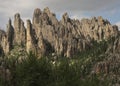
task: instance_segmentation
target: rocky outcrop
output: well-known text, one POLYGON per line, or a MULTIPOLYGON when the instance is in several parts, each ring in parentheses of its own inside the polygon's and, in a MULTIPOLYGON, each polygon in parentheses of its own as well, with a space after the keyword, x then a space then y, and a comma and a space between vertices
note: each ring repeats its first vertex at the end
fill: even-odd
POLYGON ((6 49, 6 35, 5 31, 1 30, 0 31, 0 49, 1 55, 4 54, 4 53, 6 49))
POLYGON ((26 40, 27 38, 26 45, 26 51, 29 52, 31 51, 36 53, 36 49, 35 42, 36 41, 33 33, 32 25, 30 20, 27 20, 27 33, 26 40))
MULTIPOLYGON (((97 62, 96 63, 93 69, 94 70, 96 74, 100 74, 104 73, 105 74, 109 74, 110 77, 112 77, 116 74, 117 75, 119 75, 120 65, 120 38, 119 34, 120 34, 118 30, 117 35, 115 33, 115 36, 110 38, 108 41, 108 45, 107 49, 105 53, 100 56, 105 58, 102 59, 102 61, 97 60, 99 61, 97 62)), ((115 26, 114 25, 115 28, 114 29, 117 27, 115 26)))
POLYGON ((120 57, 119 59, 120 55, 119 53, 114 53, 116 52, 113 53, 109 52, 109 54, 105 54, 105 58, 103 59, 101 60, 103 61, 96 62, 95 66, 93 68, 94 73, 97 74, 106 74, 110 76, 110 77, 113 76, 115 75, 113 74, 119 75, 120 65, 120 57))
POLYGON ((10 51, 13 47, 14 34, 14 29, 11 22, 11 20, 10 18, 7 26, 7 34, 6 32, 7 38, 7 47, 6 52, 10 52, 10 51))
POLYGON ((0 42, 1 40, 0 44, 1 48, 1 52, 6 54, 10 52, 10 51, 13 47, 14 31, 13 26, 12 27, 11 19, 9 19, 8 23, 6 29, 7 27, 7 31, 8 32, 0 31, 0 42))
POLYGON ((26 30, 24 26, 24 23, 20 17, 20 14, 18 13, 16 13, 14 17, 14 43, 22 46, 25 46, 26 40, 26 30))
POLYGON ((40 57, 44 55, 45 55, 46 50, 44 41, 42 33, 41 32, 38 38, 36 38, 36 35, 33 28, 32 29, 32 25, 30 21, 31 20, 27 20, 27 34, 26 39, 27 37, 26 46, 26 51, 29 53, 31 51, 38 55, 40 57))
POLYGON ((89 49, 93 46, 92 41, 98 41, 107 40, 111 37, 119 36, 118 35, 118 27, 114 25, 112 26, 109 21, 102 18, 101 16, 97 18, 95 17, 94 17, 91 19, 82 19, 81 21, 76 19, 71 19, 67 13, 64 13, 61 20, 59 22, 57 19, 55 14, 50 11, 48 7, 42 11, 42 10, 38 8, 34 10, 32 24, 30 20, 27 20, 27 27, 25 30, 24 23, 21 18, 19 13, 16 13, 14 17, 14 27, 12 27, 11 22, 11 20, 9 20, 8 29, 5 33, 4 35, 0 34, 1 36, 0 41, 1 39, 1 46, 3 50, 9 52, 12 48, 13 47, 14 49, 14 45, 19 45, 22 47, 23 45, 27 52, 32 51, 36 53, 36 54, 40 56, 47 55, 53 53, 57 54, 59 56, 72 57, 79 52, 84 51, 87 49, 89 49), (5 48, 7 47, 8 49, 5 48))

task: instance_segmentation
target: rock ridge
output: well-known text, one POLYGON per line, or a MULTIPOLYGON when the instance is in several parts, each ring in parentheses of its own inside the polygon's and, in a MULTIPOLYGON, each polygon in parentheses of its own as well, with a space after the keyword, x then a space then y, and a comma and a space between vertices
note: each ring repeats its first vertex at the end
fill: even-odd
POLYGON ((39 56, 41 57, 42 56, 48 55, 53 53, 54 54, 58 56, 72 57, 79 52, 84 51, 87 49, 90 49, 92 46, 92 41, 96 41, 98 42, 100 41, 109 39, 111 37, 117 36, 119 32, 118 29, 119 28, 115 25, 111 25, 109 21, 104 19, 100 16, 98 17, 94 17, 91 19, 84 19, 80 20, 76 19, 71 19, 67 13, 64 13, 61 20, 59 22, 57 19, 55 14, 50 11, 48 7, 42 11, 41 9, 37 8, 34 11, 32 21, 28 20, 26 21, 27 23, 27 27, 24 26, 24 23, 19 13, 16 13, 14 17, 14 27, 10 18, 7 25, 7 32, 1 31, 0 32, 0 50, 6 54, 7 54, 13 49, 15 45, 19 45, 21 47, 25 48, 26 52, 30 52, 30 51, 34 52, 39 56))

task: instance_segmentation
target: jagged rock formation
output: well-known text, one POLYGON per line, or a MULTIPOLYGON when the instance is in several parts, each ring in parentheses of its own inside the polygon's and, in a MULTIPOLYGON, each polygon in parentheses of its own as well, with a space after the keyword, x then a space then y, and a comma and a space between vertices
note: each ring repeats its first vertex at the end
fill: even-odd
POLYGON ((27 36, 26 46, 26 50, 27 52, 31 51, 39 55, 39 56, 43 56, 45 53, 45 46, 43 38, 42 33, 40 33, 38 38, 35 37, 35 35, 34 31, 32 27, 32 25, 30 21, 31 20, 27 20, 27 34, 26 38, 27 36))
POLYGON ((3 52, 3 50, 5 54, 9 52, 10 52, 11 48, 12 50, 13 44, 14 34, 14 30, 12 24, 11 23, 11 19, 9 19, 7 26, 7 32, 5 32, 1 30, 1 34, 0 32, 1 38, 0 37, 1 44, 0 42, 1 48, 1 52, 3 52))
POLYGON ((30 50, 34 52, 35 51, 36 51, 35 43, 35 39, 32 28, 32 24, 31 24, 30 20, 27 20, 27 37, 26 35, 27 39, 26 46, 26 51, 29 52, 30 50))
POLYGON ((16 13, 14 17, 14 33, 15 31, 14 36, 14 43, 20 45, 25 46, 26 40, 26 30, 24 26, 24 23, 20 17, 20 14, 18 13, 16 13))
POLYGON ((7 26, 7 41, 8 45, 7 43, 8 48, 7 51, 8 49, 7 53, 8 52, 12 49, 13 45, 14 34, 14 30, 12 24, 11 25, 11 20, 10 18, 7 26))
POLYGON ((0 35, 0 41, 1 49, 5 52, 3 53, 7 53, 16 45, 20 45, 20 46, 25 48, 27 52, 32 51, 36 53, 36 54, 40 56, 47 55, 51 53, 53 53, 59 56, 71 57, 78 53, 79 52, 83 51, 92 47, 92 41, 98 41, 106 40, 111 37, 117 36, 119 31, 117 26, 112 26, 108 20, 105 20, 101 17, 95 18, 97 17, 95 17, 91 19, 83 19, 80 21, 81 20, 70 19, 68 14, 67 13, 63 14, 62 19, 59 21, 57 20, 56 15, 49 10, 49 8, 46 8, 42 11, 38 8, 34 10, 32 24, 30 20, 27 20, 27 26, 25 29, 24 23, 20 17, 20 15, 19 13, 15 14, 14 19, 14 27, 12 26, 11 21, 10 19, 7 28, 7 32, 1 32, 0 35))

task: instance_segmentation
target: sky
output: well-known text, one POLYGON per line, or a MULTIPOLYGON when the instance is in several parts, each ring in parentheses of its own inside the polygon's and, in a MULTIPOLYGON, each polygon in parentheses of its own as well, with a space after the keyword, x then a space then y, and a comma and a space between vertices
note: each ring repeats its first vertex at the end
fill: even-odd
POLYGON ((11 18, 13 22, 13 20, 15 13, 19 13, 21 14, 21 18, 26 22, 27 19, 32 19, 33 13, 35 8, 40 8, 42 11, 45 7, 49 7, 49 8, 52 12, 56 14, 58 19, 61 19, 61 17, 63 14, 63 13, 67 12, 71 18, 75 18, 79 19, 86 18, 90 18, 94 16, 96 17, 101 16, 105 19, 109 20, 111 23, 112 24, 117 24, 120 28, 120 0, 0 0, 0 28, 2 29, 6 29, 6 24, 8 23, 8 19, 11 18))

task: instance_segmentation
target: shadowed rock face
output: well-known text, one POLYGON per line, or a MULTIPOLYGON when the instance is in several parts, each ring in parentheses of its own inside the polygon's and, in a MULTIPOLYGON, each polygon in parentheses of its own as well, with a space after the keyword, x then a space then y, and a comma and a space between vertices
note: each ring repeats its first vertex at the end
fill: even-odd
POLYGON ((10 18, 7 26, 7 34, 6 32, 7 36, 7 46, 6 53, 8 53, 13 47, 14 34, 14 29, 11 22, 11 20, 10 18))
POLYGON ((24 23, 21 18, 19 13, 15 14, 14 19, 14 27, 12 26, 11 21, 10 19, 7 28, 7 32, 1 32, 0 35, 0 40, 1 40, 0 44, 3 49, 4 52, 9 52, 16 44, 21 46, 25 46, 27 52, 32 51, 36 53, 36 54, 40 56, 47 55, 50 53, 55 53, 56 55, 60 55, 68 57, 72 57, 73 56, 77 53, 83 51, 92 47, 92 41, 94 40, 98 41, 98 42, 102 40, 106 40, 111 37, 113 36, 117 36, 118 34, 118 27, 116 26, 112 26, 108 20, 105 20, 101 17, 95 18, 97 17, 95 17, 91 19, 83 19, 80 21, 81 20, 70 19, 68 14, 67 13, 63 14, 62 18, 59 22, 57 19, 55 14, 50 11, 48 7, 42 11, 38 8, 34 10, 32 24, 30 20, 27 20, 27 26, 25 29, 24 24, 24 23), (9 46, 7 47, 9 48, 5 48, 5 45, 9 46))

